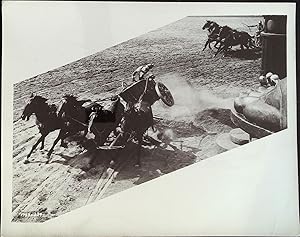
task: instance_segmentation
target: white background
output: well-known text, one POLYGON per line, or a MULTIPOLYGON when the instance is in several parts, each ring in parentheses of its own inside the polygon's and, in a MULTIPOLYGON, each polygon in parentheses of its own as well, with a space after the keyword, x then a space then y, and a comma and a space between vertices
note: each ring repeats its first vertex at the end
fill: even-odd
POLYGON ((16 82, 29 78, 79 59, 80 58, 93 54, 111 46, 155 29, 180 19, 196 12, 191 5, 185 8, 178 4, 162 3, 142 3, 138 4, 120 3, 84 2, 12 2, 3 2, 4 39, 5 49, 4 47, 5 64, 7 77, 16 82))
POLYGON ((54 2, 4 2, 2 6, 3 13, 2 118, 2 149, 1 153, 2 171, 2 236, 88 236, 129 235, 279 235, 297 235, 298 229, 297 155, 296 146, 295 35, 295 4, 253 4, 148 3, 54 2), (19 81, 49 70, 91 54, 189 15, 253 15, 288 14, 288 129, 275 134, 177 171, 76 210, 42 224, 25 224, 11 223, 12 133, 12 84, 19 81))

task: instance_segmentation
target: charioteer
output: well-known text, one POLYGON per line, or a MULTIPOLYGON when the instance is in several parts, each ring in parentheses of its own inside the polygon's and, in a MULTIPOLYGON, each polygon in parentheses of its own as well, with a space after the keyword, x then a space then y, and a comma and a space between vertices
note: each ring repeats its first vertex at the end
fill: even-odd
POLYGON ((140 80, 145 79, 145 75, 155 66, 152 64, 148 64, 140 66, 132 73, 132 81, 135 82, 140 80))

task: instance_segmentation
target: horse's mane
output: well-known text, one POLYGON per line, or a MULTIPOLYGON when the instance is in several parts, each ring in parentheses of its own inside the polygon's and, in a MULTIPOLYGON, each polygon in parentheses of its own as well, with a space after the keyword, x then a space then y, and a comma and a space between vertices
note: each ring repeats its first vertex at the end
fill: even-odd
POLYGON ((69 94, 67 94, 63 96, 64 100, 65 98, 67 102, 74 103, 78 102, 78 98, 76 96, 69 94))
POLYGON ((45 103, 48 99, 45 98, 41 96, 37 95, 36 94, 33 98, 33 100, 37 101, 38 102, 45 103))
POLYGON ((77 96, 75 96, 71 94, 66 94, 62 97, 66 99, 77 100, 77 96))
POLYGON ((35 96, 31 96, 31 101, 28 103, 30 103, 34 102, 36 110, 34 113, 37 115, 37 112, 39 112, 39 115, 46 114, 50 114, 55 113, 57 108, 56 105, 52 104, 48 104, 46 101, 49 99, 42 97, 44 96, 37 95, 33 95, 35 96))

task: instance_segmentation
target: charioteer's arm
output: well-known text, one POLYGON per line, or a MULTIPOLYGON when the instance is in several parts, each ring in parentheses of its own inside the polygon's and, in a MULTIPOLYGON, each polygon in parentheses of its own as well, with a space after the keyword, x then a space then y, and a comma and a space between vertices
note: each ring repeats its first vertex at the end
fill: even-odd
POLYGON ((133 72, 131 77, 132 79, 132 81, 136 81, 135 78, 136 74, 140 73, 142 66, 139 67, 133 72))

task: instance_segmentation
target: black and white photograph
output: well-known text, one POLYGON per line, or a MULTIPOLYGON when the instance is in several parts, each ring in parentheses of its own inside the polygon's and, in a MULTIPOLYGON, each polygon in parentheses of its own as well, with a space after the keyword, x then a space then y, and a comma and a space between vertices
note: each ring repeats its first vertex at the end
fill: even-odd
MULTIPOLYGON (((15 65, 14 74, 18 79, 12 82, 12 125, 10 154, 4 157, 11 167, 11 196, 10 221, 15 224, 43 224, 90 205, 94 205, 121 193, 138 191, 137 186, 150 185, 166 177, 176 176, 177 172, 188 172, 188 167, 202 167, 199 172, 211 163, 224 162, 222 168, 225 175, 219 177, 219 183, 231 169, 240 170, 240 164, 230 160, 227 164, 219 155, 236 150, 239 155, 231 156, 251 169, 251 155, 247 156, 246 148, 261 143, 273 149, 267 139, 280 136, 295 128, 295 112, 288 108, 290 103, 295 104, 289 97, 288 83, 294 84, 296 80, 294 71, 288 65, 288 39, 295 37, 288 29, 289 17, 285 10, 280 15, 277 10, 259 14, 238 14, 234 11, 224 14, 206 14, 195 10, 168 18, 162 15, 166 11, 157 12, 157 23, 152 22, 156 12, 145 14, 140 24, 150 21, 152 25, 143 32, 139 24, 129 25, 133 20, 137 23, 139 14, 130 16, 127 12, 148 11, 154 11, 151 6, 158 7, 158 3, 116 3, 123 13, 118 20, 108 15, 106 23, 99 15, 115 6, 111 2, 35 2, 23 3, 21 18, 14 21, 13 8, 18 9, 18 1, 6 5, 8 32, 19 53, 24 65, 15 65), (130 22, 113 34, 119 35, 128 30, 129 37, 113 39, 109 21, 121 21, 130 22), (17 36, 29 34, 30 29, 46 43, 40 45, 30 42, 30 37, 22 39, 17 36), (77 4, 78 17, 63 14, 77 4), (43 25, 43 19, 51 15, 58 18, 43 25), (35 56, 23 54, 32 50, 40 57, 30 61, 35 56), (37 11, 36 19, 25 18, 31 12, 37 11), (17 23, 25 20, 24 27, 19 33, 17 23), (84 31, 75 33, 76 24, 80 24, 84 31), (43 33, 43 26, 54 31, 43 33), (105 44, 100 42, 102 38, 112 42, 105 44), (73 27, 63 28, 71 21, 73 27), (81 39, 87 46, 79 45, 81 39), (47 54, 56 56, 47 58, 47 54), (84 39, 94 35, 95 38, 84 39)), ((214 172, 218 173, 218 169, 207 171, 207 181, 194 179, 186 183, 178 183, 177 192, 182 193, 186 184, 191 190, 203 188, 203 192, 199 194, 199 202, 215 201, 210 196, 209 175, 217 177, 214 172)), ((118 216, 118 209, 111 204, 112 215, 118 216)), ((295 230, 294 226, 283 230, 291 234, 295 230)), ((227 203, 225 198, 220 195, 216 200, 227 203)), ((204 228, 200 235, 213 233, 204 228)), ((97 216, 105 215, 97 208, 97 216)), ((277 233, 276 228, 265 233, 277 233)), ((298 159, 291 155, 291 163, 298 159)), ((251 232, 262 235, 266 232, 251 232)))

